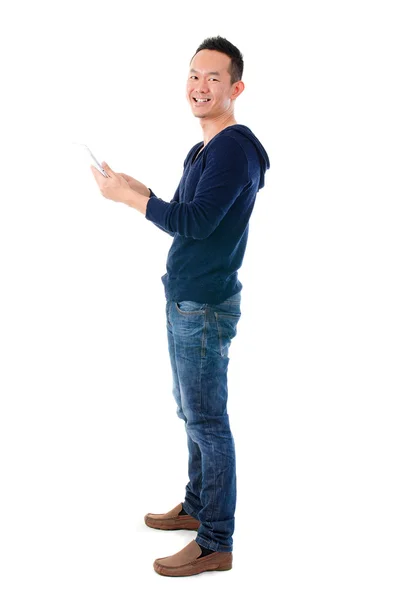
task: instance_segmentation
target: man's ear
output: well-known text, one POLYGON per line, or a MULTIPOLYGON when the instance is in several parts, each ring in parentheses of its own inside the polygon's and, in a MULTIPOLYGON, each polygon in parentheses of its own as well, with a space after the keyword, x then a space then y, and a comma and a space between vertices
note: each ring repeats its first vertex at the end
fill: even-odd
POLYGON ((245 88, 245 83, 244 85, 243 81, 239 81, 234 84, 234 89, 231 99, 234 100, 243 92, 245 88))

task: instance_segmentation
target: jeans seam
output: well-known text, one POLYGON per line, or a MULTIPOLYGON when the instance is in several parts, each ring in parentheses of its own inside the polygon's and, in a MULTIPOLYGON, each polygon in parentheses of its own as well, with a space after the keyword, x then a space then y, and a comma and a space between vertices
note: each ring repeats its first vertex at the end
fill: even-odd
MULTIPOLYGON (((209 422, 207 418, 203 409, 203 395, 202 391, 203 367, 203 360, 205 357, 204 349, 205 351, 205 342, 207 326, 208 311, 206 307, 205 312, 204 329, 203 336, 202 349, 202 353, 200 363, 200 409, 201 415, 205 422, 211 444, 212 462, 215 463, 214 456, 214 452, 213 433, 209 422)), ((215 500, 215 486, 216 482, 215 479, 212 485, 211 484, 212 494, 211 502, 212 508, 212 512, 210 522, 214 521, 213 520, 213 516, 215 500)))
POLYGON ((202 339, 201 358, 201 359, 205 357, 205 345, 207 329, 207 317, 208 313, 207 308, 205 308, 204 317, 204 325, 202 339))
POLYGON ((219 322, 217 313, 216 312, 214 313, 217 325, 218 334, 219 342, 220 355, 223 356, 222 349, 222 334, 221 327, 219 322))

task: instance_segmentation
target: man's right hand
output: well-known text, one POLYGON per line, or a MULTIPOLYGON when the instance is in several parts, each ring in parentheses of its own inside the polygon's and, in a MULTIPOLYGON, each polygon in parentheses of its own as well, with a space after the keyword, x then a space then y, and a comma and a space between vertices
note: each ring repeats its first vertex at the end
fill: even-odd
POLYGON ((130 188, 139 193, 147 197, 150 197, 150 192, 148 188, 142 183, 130 176, 124 173, 117 173, 120 175, 126 180, 130 187, 130 188))

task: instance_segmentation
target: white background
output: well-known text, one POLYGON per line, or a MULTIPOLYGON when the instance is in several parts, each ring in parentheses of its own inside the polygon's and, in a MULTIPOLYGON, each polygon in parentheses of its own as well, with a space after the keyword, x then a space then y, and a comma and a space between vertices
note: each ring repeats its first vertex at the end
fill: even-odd
POLYGON ((0 593, 2 599, 124 599, 144 596, 169 598, 238 597, 277 599, 396 599, 396 251, 396 156, 395 31, 390 2, 207 2, 9 3, 1 16, 1 180, 0 248, 1 252, 0 593), (251 128, 269 153, 271 167, 256 202, 244 264, 238 275, 243 284, 240 328, 230 350, 229 413, 237 450, 238 488, 233 571, 176 579, 157 576, 152 567, 153 559, 178 552, 196 533, 150 531, 142 522, 145 512, 166 512, 184 499, 187 470, 186 435, 171 392, 171 373, 166 338, 164 289, 161 280, 172 239, 135 210, 101 196, 84 155, 71 142, 87 143, 99 160, 144 182, 161 198, 170 201, 182 174, 183 160, 192 145, 202 140, 202 130, 184 98, 189 62, 199 44, 212 34, 227 37, 244 54, 246 88, 236 102, 235 119, 251 128))

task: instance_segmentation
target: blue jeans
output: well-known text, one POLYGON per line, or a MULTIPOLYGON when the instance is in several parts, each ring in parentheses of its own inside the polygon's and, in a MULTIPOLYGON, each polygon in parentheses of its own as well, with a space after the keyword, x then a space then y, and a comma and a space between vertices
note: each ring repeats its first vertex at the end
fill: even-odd
POLYGON ((238 322, 241 316, 240 306, 241 291, 217 305, 188 301, 167 301, 166 306, 168 343, 173 379, 172 392, 177 404, 177 414, 184 422, 187 435, 188 453, 188 481, 183 507, 187 513, 200 521, 196 542, 209 550, 231 552, 233 548, 233 535, 235 523, 236 489, 236 464, 234 439, 231 432, 227 410, 228 387, 227 376, 231 340, 236 336, 238 322))

